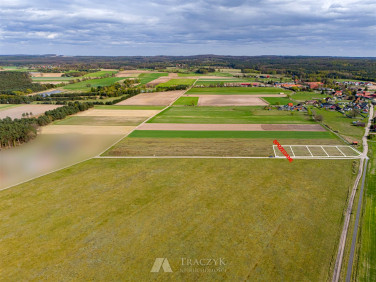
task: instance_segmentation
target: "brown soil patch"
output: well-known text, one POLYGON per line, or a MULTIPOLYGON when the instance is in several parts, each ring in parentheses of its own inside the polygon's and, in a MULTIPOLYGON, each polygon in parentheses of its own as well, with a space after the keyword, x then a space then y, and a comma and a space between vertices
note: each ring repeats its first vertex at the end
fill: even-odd
POLYGON ((31 112, 33 117, 37 116, 44 113, 46 111, 55 109, 62 106, 63 105, 23 105, 17 107, 7 108, 1 111, 0 112, 0 119, 4 118, 9 117, 13 119, 18 118, 22 118, 22 114, 25 113, 29 113, 31 112))
POLYGON ((118 77, 137 77, 140 75, 138 74, 145 73, 152 73, 152 71, 138 70, 126 70, 118 72, 115 76, 118 77))
POLYGON ((197 131, 325 131, 324 128, 317 124, 189 124, 167 123, 144 123, 137 129, 142 130, 168 130, 172 131, 179 130, 188 131, 192 130, 197 131))
MULTIPOLYGON (((65 82, 65 81, 36 81, 33 83, 46 84, 51 84, 55 85, 60 84, 65 82)), ((66 83, 67 82, 69 81, 66 81, 66 83)))
POLYGON ((199 96, 198 106, 264 106, 269 104, 267 103, 261 99, 252 95, 196 95, 191 95, 189 96, 195 97, 199 96))
POLYGON ((50 125, 41 127, 41 133, 44 134, 82 134, 87 135, 85 134, 94 135, 120 135, 127 134, 133 130, 136 126, 99 126, 77 125, 50 125))
POLYGON ((146 84, 146 87, 153 87, 161 83, 163 83, 167 82, 172 79, 179 79, 178 74, 174 73, 169 73, 168 76, 163 76, 156 79, 146 84))
POLYGON ((159 110, 113 110, 89 109, 91 110, 84 111, 77 114, 77 116, 88 116, 107 117, 150 117, 160 112, 159 110))
POLYGON ((184 94, 185 91, 168 91, 166 92, 142 93, 132 97, 117 104, 118 105, 146 105, 165 106, 169 105, 179 97, 184 94))
POLYGON ((30 73, 32 77, 62 77, 63 73, 36 73, 32 72, 30 73))

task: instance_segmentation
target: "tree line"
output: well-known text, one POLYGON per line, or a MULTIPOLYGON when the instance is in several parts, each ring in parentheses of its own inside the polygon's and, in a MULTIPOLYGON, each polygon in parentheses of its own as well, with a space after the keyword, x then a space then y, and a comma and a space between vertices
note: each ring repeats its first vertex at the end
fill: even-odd
POLYGON ((198 68, 203 67, 208 68, 212 67, 217 68, 222 67, 226 68, 249 69, 255 70, 261 73, 294 75, 303 79, 310 79, 306 76, 313 76, 320 72, 319 76, 324 75, 334 79, 340 78, 347 79, 355 79, 371 81, 376 81, 376 58, 370 58, 321 57, 295 56, 233 56, 211 55, 199 55, 197 56, 138 56, 106 57, 107 58, 93 56, 77 57, 30 56, 0 56, 0 65, 13 65, 17 66, 28 65, 28 66, 49 64, 52 66, 58 66, 65 69, 74 69, 81 70, 86 69, 117 68, 132 69, 139 68, 164 69, 167 67, 192 68, 193 67, 198 68))

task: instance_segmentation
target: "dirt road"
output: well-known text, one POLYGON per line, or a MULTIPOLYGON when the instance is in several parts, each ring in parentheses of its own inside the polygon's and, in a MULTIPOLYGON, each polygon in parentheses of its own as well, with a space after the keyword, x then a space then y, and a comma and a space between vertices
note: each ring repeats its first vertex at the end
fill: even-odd
MULTIPOLYGON (((354 200, 357 188, 359 184, 362 174, 366 174, 366 165, 364 165, 367 158, 368 150, 368 146, 367 137, 369 133, 369 129, 371 124, 371 120, 373 116, 373 107, 371 107, 368 123, 364 134, 362 139, 363 143, 363 151, 360 159, 360 163, 358 172, 350 197, 348 206, 345 213, 345 217, 344 224, 340 239, 339 248, 337 254, 336 262, 335 264, 333 277, 332 282, 338 282, 340 277, 342 263, 346 240, 348 232, 351 215, 353 207, 354 200)), ((350 257, 350 262, 352 261, 352 257, 350 257)), ((358 204, 361 205, 361 202, 358 204)))

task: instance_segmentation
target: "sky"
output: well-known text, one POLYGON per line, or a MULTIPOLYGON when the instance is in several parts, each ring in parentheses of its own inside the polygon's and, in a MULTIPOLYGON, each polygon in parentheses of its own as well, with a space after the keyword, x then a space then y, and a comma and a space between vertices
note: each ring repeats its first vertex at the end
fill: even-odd
POLYGON ((309 0, 184 0, 104 0, 0 0, 0 54, 38 54, 119 56, 184 55, 212 54, 223 55, 301 55, 326 56, 376 57, 376 0, 309 0))

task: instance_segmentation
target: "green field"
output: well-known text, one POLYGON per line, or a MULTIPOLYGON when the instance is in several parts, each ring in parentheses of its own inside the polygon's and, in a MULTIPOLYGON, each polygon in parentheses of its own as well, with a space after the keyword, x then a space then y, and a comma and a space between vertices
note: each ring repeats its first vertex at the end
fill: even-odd
POLYGON ((288 105, 286 104, 290 103, 296 104, 296 102, 290 100, 289 98, 285 97, 263 97, 262 99, 269 103, 269 104, 274 105, 288 105))
POLYGON ((73 80, 77 78, 67 77, 32 77, 32 79, 34 82, 38 82, 43 81, 43 82, 48 81, 61 81, 63 82, 73 80))
POLYGON ((318 99, 323 99, 330 96, 331 95, 326 95, 314 92, 297 92, 291 96, 291 98, 298 101, 302 101, 318 99))
POLYGON ((238 79, 240 80, 230 79, 225 80, 223 79, 200 79, 194 84, 197 85, 203 85, 207 86, 212 85, 217 85, 229 83, 247 83, 251 82, 250 80, 238 79))
MULTIPOLYGON (((104 155, 111 156, 226 156, 263 157, 274 156, 273 147, 272 149, 274 138, 213 138, 132 138, 125 138, 107 151, 104 155)), ((285 138, 281 144, 296 145, 304 145, 308 144, 313 145, 342 145, 338 139, 293 139, 285 138)))
POLYGON ((350 160, 302 160, 291 163, 284 160, 174 159, 163 159, 103 160, 97 158, 0 192, 0 262, 2 279, 9 281, 49 280, 114 281, 126 280, 141 281, 161 280, 180 281, 261 281, 326 281, 330 279, 342 223, 342 216, 349 189, 353 181, 350 160), (182 272, 181 258, 199 259, 204 258, 225 259, 225 272, 182 272), (150 273, 153 262, 160 257, 168 257, 173 273, 150 273))
POLYGON ((77 125, 100 126, 134 126, 138 125, 143 122, 147 118, 141 117, 113 117, 91 116, 72 116, 65 119, 54 122, 54 124, 59 125, 77 125))
POLYGON ((343 136, 345 136, 349 139, 354 140, 361 141, 362 137, 364 133, 364 127, 358 127, 352 125, 352 121, 361 120, 359 121, 367 122, 367 119, 363 119, 361 116, 355 119, 348 118, 344 116, 340 113, 335 111, 331 111, 323 109, 314 108, 313 110, 319 115, 323 115, 323 123, 329 126, 332 130, 336 131, 343 136))
POLYGON ((197 80, 193 79, 172 79, 168 81, 167 82, 158 84, 157 87, 167 87, 181 85, 186 85, 190 86, 197 80))
POLYGON ((142 106, 124 105, 95 105, 94 108, 98 109, 102 109, 121 110, 161 110, 166 107, 162 106, 142 106))
POLYGON ((89 73, 83 76, 84 77, 102 77, 108 75, 116 74, 119 71, 96 71, 98 72, 89 73))
POLYGON ((8 108, 20 106, 22 104, 0 104, 0 110, 8 109, 8 108))
POLYGON ((3 69, 8 71, 12 71, 25 72, 36 71, 34 70, 22 67, 10 66, 2 66, 3 69))
POLYGON ((199 97, 181 97, 172 105, 176 105, 191 106, 196 106, 198 102, 199 97))
POLYGON ((269 138, 280 139, 284 138, 313 139, 325 139, 336 138, 335 135, 329 132, 295 131, 288 132, 286 131, 180 131, 146 130, 134 130, 128 137, 145 138, 269 138))
POLYGON ((371 282, 376 280, 376 234, 375 230, 376 226, 376 153, 376 142, 369 142, 369 146, 371 159, 368 165, 366 185, 363 202, 363 210, 361 222, 360 232, 358 236, 358 260, 356 265, 355 263, 353 269, 358 269, 355 271, 356 281, 367 281, 371 282))
POLYGON ((256 94, 254 95, 261 94, 278 94, 282 92, 286 94, 290 93, 291 91, 279 88, 271 87, 215 87, 213 88, 193 88, 189 90, 186 94, 199 94, 204 95, 204 94, 208 95, 212 94, 213 95, 249 95, 256 94))
POLYGON ((67 90, 82 91, 86 91, 90 90, 91 87, 105 86, 109 86, 121 80, 123 80, 126 78, 113 77, 109 77, 107 78, 95 79, 83 81, 76 83, 67 85, 63 87, 63 88, 67 90))
POLYGON ((179 78, 180 77, 184 77, 201 76, 210 76, 227 77, 233 77, 233 75, 229 73, 223 72, 216 72, 204 74, 200 74, 193 72, 189 73, 178 73, 179 78))
POLYGON ((144 85, 160 77, 164 76, 168 76, 168 73, 141 73, 138 77, 140 80, 140 84, 144 85))
POLYGON ((244 106, 234 107, 211 107, 203 106, 201 107, 170 107, 150 120, 149 122, 156 123, 192 123, 215 124, 242 124, 246 123, 255 124, 290 124, 315 123, 309 119, 311 118, 302 112, 293 112, 293 116, 290 111, 264 110, 263 107, 244 106))

